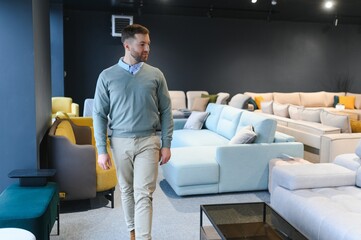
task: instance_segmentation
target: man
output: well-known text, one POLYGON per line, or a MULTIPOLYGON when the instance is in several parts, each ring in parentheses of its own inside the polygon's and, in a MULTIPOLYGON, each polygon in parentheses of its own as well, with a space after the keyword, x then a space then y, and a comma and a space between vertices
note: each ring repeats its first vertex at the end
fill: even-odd
POLYGON ((126 26, 122 32, 122 38, 125 54, 116 65, 104 70, 99 76, 95 93, 93 115, 95 136, 98 153, 98 164, 104 169, 109 169, 111 162, 106 148, 107 124, 109 118, 109 127, 112 132, 111 137, 111 144, 112 152, 117 171, 118 180, 126 223, 132 239, 151 239, 152 213, 152 195, 156 187, 156 181, 158 173, 158 161, 165 165, 171 157, 170 147, 172 138, 173 124, 170 99, 165 78, 160 70, 145 63, 147 61, 150 49, 149 29, 137 24, 126 26), (161 126, 161 142, 156 132, 157 126, 161 126))

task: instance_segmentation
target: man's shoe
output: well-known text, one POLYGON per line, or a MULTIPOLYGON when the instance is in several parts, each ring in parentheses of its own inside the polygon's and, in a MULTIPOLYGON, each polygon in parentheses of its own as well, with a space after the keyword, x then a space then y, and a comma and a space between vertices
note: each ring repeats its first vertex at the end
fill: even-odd
POLYGON ((135 240, 135 230, 131 230, 133 231, 130 231, 130 240, 135 240))

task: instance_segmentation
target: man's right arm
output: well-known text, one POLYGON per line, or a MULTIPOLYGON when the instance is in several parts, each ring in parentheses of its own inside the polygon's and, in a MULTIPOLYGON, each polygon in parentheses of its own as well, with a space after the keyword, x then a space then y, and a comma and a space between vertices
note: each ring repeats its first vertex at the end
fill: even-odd
POLYGON ((104 78, 104 74, 101 73, 98 79, 95 92, 93 108, 93 120, 94 134, 98 155, 107 154, 107 128, 108 120, 107 115, 108 117, 110 107, 109 94, 107 83, 104 78))

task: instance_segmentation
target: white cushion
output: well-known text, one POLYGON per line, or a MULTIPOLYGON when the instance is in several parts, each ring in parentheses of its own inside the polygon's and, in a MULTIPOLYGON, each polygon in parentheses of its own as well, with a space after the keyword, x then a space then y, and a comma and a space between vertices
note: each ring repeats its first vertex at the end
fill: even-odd
POLYGON ((243 94, 237 94, 233 96, 228 104, 229 105, 236 108, 243 109, 247 109, 248 105, 248 101, 249 101, 251 97, 243 94))
POLYGON ((229 144, 244 144, 253 143, 257 136, 253 129, 254 128, 250 125, 239 130, 234 137, 230 140, 229 144))
POLYGON ((264 113, 269 114, 273 114, 273 101, 262 101, 261 104, 261 111, 264 113))
POLYGON ((331 163, 320 163, 318 164, 285 165, 279 166, 274 167, 272 172, 273 184, 272 189, 275 189, 276 186, 281 186, 287 189, 292 190, 307 188, 320 188, 327 187, 350 186, 355 185, 356 173, 353 171, 338 165, 331 163))
POLYGON ((325 125, 330 126, 336 127, 341 129, 341 133, 351 133, 351 130, 349 116, 347 115, 336 114, 326 111, 321 111, 320 117, 321 121, 321 123, 325 125))
POLYGON ((294 120, 301 120, 301 114, 304 108, 303 106, 290 105, 288 109, 290 118, 294 120))
POLYGON ((187 120, 185 124, 184 129, 189 129, 198 130, 202 128, 205 121, 209 114, 208 112, 203 112, 193 111, 187 120))
POLYGON ((289 118, 289 113, 288 108, 289 110, 289 104, 280 104, 276 102, 274 102, 273 105, 273 111, 274 115, 282 117, 289 118))
POLYGON ((228 99, 229 99, 230 95, 229 93, 221 92, 217 93, 218 97, 217 96, 216 104, 226 104, 228 99))
POLYGON ((174 91, 170 90, 169 93, 171 100, 172 110, 186 109, 186 97, 184 91, 174 91))
POLYGON ((360 140, 355 150, 355 154, 360 158, 361 158, 361 140, 360 140))
POLYGON ((301 112, 301 120, 312 122, 315 122, 320 123, 320 115, 321 109, 303 109, 301 112))

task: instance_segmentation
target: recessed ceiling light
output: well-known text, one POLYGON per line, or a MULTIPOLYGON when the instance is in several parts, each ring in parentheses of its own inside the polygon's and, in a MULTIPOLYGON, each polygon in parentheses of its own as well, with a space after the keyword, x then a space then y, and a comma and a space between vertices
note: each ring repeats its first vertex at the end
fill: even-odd
POLYGON ((329 1, 325 1, 324 6, 326 9, 330 9, 334 7, 334 1, 328 0, 329 1))
POLYGON ((277 0, 272 0, 271 3, 273 5, 277 5, 277 0))
POLYGON ((256 0, 251 0, 252 3, 256 3, 258 1, 256 0))

